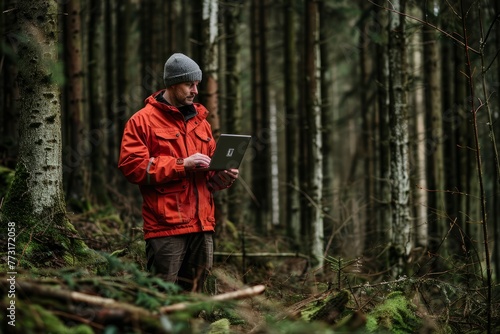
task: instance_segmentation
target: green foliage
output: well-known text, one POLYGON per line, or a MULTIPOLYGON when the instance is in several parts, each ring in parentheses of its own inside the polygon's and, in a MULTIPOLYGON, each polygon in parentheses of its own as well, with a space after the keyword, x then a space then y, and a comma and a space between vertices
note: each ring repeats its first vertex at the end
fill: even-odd
POLYGON ((305 321, 301 319, 285 319, 280 321, 276 321, 276 319, 267 316, 266 321, 266 330, 261 333, 292 334, 317 333, 326 334, 331 334, 335 333, 329 324, 321 322, 311 322, 305 321))
POLYGON ((342 290, 342 282, 345 278, 346 280, 346 275, 345 270, 350 267, 356 265, 358 265, 359 261, 359 259, 346 260, 340 257, 336 258, 329 256, 324 261, 329 264, 332 271, 337 273, 337 288, 338 290, 342 290))
MULTIPOLYGON (((45 307, 31 302, 27 303, 17 299, 16 302, 16 320, 15 325, 10 333, 35 334, 41 333, 62 334, 94 334, 92 328, 87 325, 83 324, 73 326, 69 326, 53 313, 45 307)), ((7 320, 0 317, 0 320, 3 324, 7 320)))
MULTIPOLYGON (((327 299, 322 307, 311 315, 310 320, 321 320, 326 321, 332 315, 336 317, 345 310, 345 308, 349 300, 349 293, 345 290, 343 290, 338 293, 334 295, 332 295, 327 299)), ((330 320, 335 320, 334 318, 330 320)))
POLYGON ((377 305, 367 316, 367 321, 366 328, 369 333, 376 333, 385 332, 398 334, 418 332, 421 325, 421 321, 415 314, 415 307, 401 292, 397 291, 388 295, 386 300, 381 304, 377 305))
POLYGON ((246 323, 241 317, 235 310, 235 305, 230 302, 227 303, 219 303, 206 306, 206 311, 202 313, 204 319, 210 322, 216 322, 223 319, 227 320, 230 324, 235 325, 240 325, 246 323))

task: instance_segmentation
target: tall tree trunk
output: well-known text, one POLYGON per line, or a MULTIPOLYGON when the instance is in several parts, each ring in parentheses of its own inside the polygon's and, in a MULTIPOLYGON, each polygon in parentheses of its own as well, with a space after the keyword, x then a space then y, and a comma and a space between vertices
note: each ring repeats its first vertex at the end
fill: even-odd
POLYGON ((88 88, 90 124, 89 138, 88 139, 91 146, 90 162, 91 168, 91 188, 92 200, 94 204, 101 205, 108 205, 109 201, 107 189, 104 185, 107 183, 106 172, 107 165, 106 162, 107 151, 108 125, 106 121, 106 113, 104 107, 104 98, 103 94, 104 80, 102 73, 104 73, 104 67, 102 59, 104 58, 103 45, 103 30, 104 25, 103 18, 103 5, 102 1, 96 0, 91 0, 92 15, 90 15, 88 45, 88 88))
MULTIPOLYGON (((218 81, 219 56, 218 27, 218 12, 219 10, 217 1, 213 0, 202 0, 201 25, 201 38, 199 43, 202 48, 203 80, 202 91, 200 91, 200 98, 210 113, 207 120, 211 125, 213 136, 217 140, 221 133, 219 108, 218 81)), ((228 205, 228 196, 227 192, 219 192, 214 195, 215 197, 217 232, 223 231, 226 225, 228 205)))
POLYGON ((200 92, 200 97, 210 112, 207 120, 211 125, 214 136, 217 139, 220 134, 220 122, 218 108, 218 79, 217 75, 218 65, 218 15, 218 5, 216 0, 203 0, 202 23, 202 29, 203 63, 203 91, 200 92))
MULTIPOLYGON (((443 150, 444 180, 446 192, 444 195, 447 220, 446 227, 451 229, 448 240, 447 248, 450 254, 461 255, 462 233, 460 225, 460 196, 455 193, 458 183, 458 169, 459 149, 457 145, 456 136, 459 118, 457 114, 458 109, 455 103, 455 98, 457 79, 458 76, 463 76, 463 72, 455 72, 456 67, 452 40, 440 39, 441 55, 440 59, 441 67, 442 117, 443 129, 442 133, 443 137, 443 150)), ((452 29, 446 20, 442 20, 442 26, 447 32, 452 29)))
POLYGON ((267 31, 266 14, 266 0, 252 0, 251 31, 251 42, 252 76, 251 80, 252 84, 252 119, 253 147, 256 154, 252 162, 252 191, 258 203, 253 202, 252 218, 258 231, 267 233, 270 227, 271 218, 270 205, 270 175, 269 164, 270 159, 269 112, 267 76, 268 69, 267 62, 266 29, 267 31))
POLYGON ((60 10, 56 2, 47 0, 30 1, 18 1, 16 11, 11 11, 8 15, 17 15, 18 25, 17 34, 19 43, 17 50, 19 73, 17 78, 20 89, 19 111, 21 116, 19 129, 20 135, 19 154, 14 181, 2 209, 2 226, 11 226, 15 223, 17 255, 21 265, 32 263, 46 263, 55 259, 54 255, 61 256, 69 263, 76 259, 69 254, 75 255, 86 246, 72 236, 77 233, 67 219, 62 181, 61 118, 60 93, 58 85, 62 80, 62 69, 58 63, 57 40, 58 19, 60 10))
POLYGON ((122 133, 126 123, 130 106, 129 103, 129 74, 128 59, 130 55, 128 51, 130 34, 129 35, 130 21, 130 0, 123 0, 116 3, 116 28, 115 32, 116 46, 115 60, 116 72, 116 86, 117 96, 115 96, 117 115, 116 117, 118 130, 116 134, 115 143, 120 143, 121 141, 122 133))
POLYGON ((465 74, 465 56, 463 48, 459 46, 454 46, 454 64, 455 82, 454 103, 456 107, 455 114, 457 121, 454 134, 456 145, 455 150, 457 151, 456 166, 456 174, 457 178, 455 182, 459 195, 459 206, 460 210, 457 222, 462 230, 465 231, 465 238, 462 239, 463 244, 460 248, 466 251, 464 255, 470 258, 467 262, 475 261, 469 257, 474 255, 474 250, 472 249, 471 240, 475 238, 473 234, 473 224, 470 224, 470 206, 471 196, 466 195, 470 194, 471 186, 471 182, 475 168, 475 161, 473 156, 468 148, 472 146, 471 137, 472 139, 469 119, 469 115, 467 111, 467 87, 465 74))
MULTIPOLYGON (((387 25, 388 13, 377 6, 374 7, 377 14, 375 23, 380 31, 381 38, 383 42, 377 44, 376 48, 377 60, 377 79, 379 83, 377 93, 377 100, 379 119, 379 127, 378 131, 379 139, 378 147, 379 147, 378 175, 379 184, 378 182, 377 193, 378 210, 376 226, 376 239, 378 243, 385 246, 389 244, 390 240, 390 234, 386 232, 391 230, 390 224, 392 215, 391 210, 391 189, 390 178, 391 174, 390 153, 389 99, 389 63, 387 39, 388 33, 387 25)), ((388 257, 385 252, 381 255, 383 258, 382 263, 384 263, 383 268, 388 257)), ((382 5, 385 0, 378 0, 377 4, 382 5)))
MULTIPOLYGON (((105 0, 104 5, 104 55, 105 77, 104 90, 105 88, 104 102, 106 117, 108 122, 107 127, 108 132, 107 139, 107 165, 115 167, 118 160, 119 141, 118 140, 119 136, 122 132, 123 128, 118 128, 120 122, 118 122, 117 107, 115 103, 117 95, 116 74, 116 57, 115 53, 117 48, 116 45, 116 10, 116 6, 114 0, 105 0)), ((115 168, 108 168, 106 175, 109 184, 117 186, 119 184, 125 184, 125 181, 118 182, 117 174, 115 168)))
MULTIPOLYGON (((411 226, 409 214, 409 180, 407 98, 406 61, 406 47, 404 30, 405 24, 404 16, 391 12, 389 16, 389 55, 390 85, 389 93, 390 99, 390 106, 389 123, 391 131, 390 141, 391 167, 391 197, 392 215, 390 264, 393 268, 392 273, 396 277, 404 273, 404 267, 411 245, 411 226)), ((405 0, 395 0, 391 4, 396 12, 405 13, 405 0)))
POLYGON ((284 52, 285 61, 284 72, 285 105, 286 119, 286 175, 287 179, 286 218, 287 235, 291 238, 293 247, 299 250, 302 244, 300 222, 301 220, 300 213, 299 170, 299 147, 300 139, 298 102, 297 81, 296 36, 295 22, 296 18, 294 6, 295 0, 287 0, 285 5, 284 52))
POLYGON ((310 158, 308 162, 309 180, 307 191, 311 200, 308 223, 310 248, 313 269, 322 269, 324 261, 324 241, 322 200, 323 174, 322 138, 321 131, 321 102, 320 89, 321 85, 320 74, 320 68, 319 22, 318 3, 314 0, 306 0, 306 13, 305 28, 306 48, 307 52, 305 57, 307 90, 306 94, 307 118, 307 137, 306 141, 310 158))
MULTIPOLYGON (((495 179, 496 181, 493 187, 493 206, 492 223, 494 231, 493 232, 493 239, 498 241, 494 243, 493 256, 493 262, 495 269, 495 277, 500 277, 500 208, 500 175, 497 168, 494 168, 495 172, 495 179)), ((500 29, 496 29, 495 49, 500 51, 500 29)), ((496 73, 496 78, 497 82, 500 82, 500 58, 497 58, 496 73)), ((495 4, 495 13, 500 13, 500 2, 496 1, 495 4)), ((497 104, 496 106, 497 110, 500 110, 500 99, 497 99, 497 104)), ((496 133, 497 138, 500 139, 500 133, 496 133)), ((498 145, 500 145, 500 140, 498 140, 498 145)))
POLYGON ((82 58, 83 53, 82 50, 81 11, 80 0, 67 2, 65 10, 68 15, 64 17, 65 21, 64 31, 65 35, 66 64, 68 83, 66 87, 67 91, 65 95, 67 97, 66 108, 69 114, 67 132, 69 136, 69 152, 65 152, 64 171, 67 178, 67 187, 66 192, 70 206, 77 210, 88 209, 89 205, 89 158, 89 147, 87 138, 85 137, 88 132, 86 119, 84 116, 84 88, 82 58))
MULTIPOLYGON (((411 127, 410 152, 411 152, 411 184, 417 185, 411 190, 411 201, 413 204, 412 216, 413 214, 414 244, 422 248, 427 247, 428 240, 427 215, 427 191, 423 191, 427 188, 425 173, 425 140, 423 140, 425 133, 425 114, 423 82, 423 59, 422 34, 412 34, 410 45, 411 43, 412 65, 411 70, 414 74, 413 83, 412 105, 414 105, 414 117, 410 117, 411 127)), ((420 16, 420 8, 416 7, 413 10, 416 17, 420 16)))
MULTIPOLYGON (((372 133, 374 118, 373 106, 369 102, 372 91, 370 87, 373 70, 371 54, 372 46, 369 36, 369 29, 372 29, 368 15, 364 15, 362 20, 359 23, 360 32, 359 41, 359 49, 360 81, 361 83, 359 92, 361 105, 361 124, 362 128, 361 139, 362 143, 361 154, 363 161, 364 180, 363 201, 366 202, 365 218, 362 222, 364 235, 364 247, 371 249, 376 241, 375 237, 374 200, 375 195, 374 184, 374 152, 373 145, 374 133, 372 133)), ((371 4, 361 0, 361 11, 366 12, 371 6, 371 4)))
MULTIPOLYGON (((330 94, 330 89, 334 83, 333 73, 335 69, 335 65, 330 60, 331 51, 329 47, 330 43, 327 42, 330 35, 329 13, 328 13, 325 1, 319 1, 319 20, 320 30, 319 34, 320 38, 321 88, 321 112, 323 167, 323 191, 322 198, 324 217, 324 225, 333 232, 335 225, 333 217, 334 194, 335 180, 335 171, 334 166, 337 159, 334 148, 335 142, 335 113, 333 99, 334 94, 330 94)), ((324 252, 328 252, 327 248, 324 252)))
MULTIPOLYGON (((426 148, 426 176, 428 192, 427 215, 428 219, 429 239, 429 251, 433 254, 437 254, 439 250, 445 252, 445 247, 438 249, 442 239, 445 235, 448 223, 442 218, 445 217, 444 197, 443 148, 443 135, 442 112, 441 89, 439 77, 439 55, 437 41, 437 33, 434 28, 424 25, 422 29, 423 36, 424 66, 425 118, 425 122, 426 134, 425 138, 426 148)), ((435 9, 435 4, 433 0, 425 4, 430 8, 423 8, 424 19, 434 17, 432 14, 435 9)))
MULTIPOLYGON (((240 75, 240 55, 241 50, 239 37, 240 33, 239 25, 241 20, 241 12, 242 2, 234 2, 225 8, 224 13, 225 51, 225 95, 225 122, 227 131, 234 133, 242 133, 242 128, 241 123, 242 113, 240 75)), ((246 173, 242 170, 242 179, 235 183, 229 190, 228 195, 229 199, 228 204, 228 217, 231 222, 238 224, 244 224, 243 215, 245 208, 245 203, 243 200, 245 196, 242 182, 246 182, 243 177, 246 173)))
POLYGON ((0 66, 0 110, 0 156, 3 158, 1 164, 10 168, 14 168, 18 149, 19 135, 16 129, 18 128, 19 114, 17 110, 16 102, 19 98, 19 88, 15 81, 17 74, 17 67, 15 63, 14 55, 17 51, 18 40, 18 36, 12 29, 16 24, 16 16, 8 13, 16 8, 16 1, 12 0, 5 0, 0 7, 2 10, 1 18, 2 32, 2 42, 0 46, 1 53, 0 66))

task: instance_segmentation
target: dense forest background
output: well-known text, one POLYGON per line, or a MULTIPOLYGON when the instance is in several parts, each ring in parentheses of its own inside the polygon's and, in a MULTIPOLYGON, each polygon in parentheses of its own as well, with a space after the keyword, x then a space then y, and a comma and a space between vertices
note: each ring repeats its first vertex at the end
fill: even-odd
MULTIPOLYGON (((500 259, 500 166, 498 153, 500 114, 500 3, 491 0, 359 1, 328 0, 168 1, 113 0, 97 1, 2 0, 0 26, 2 37, 0 67, 0 145, 2 229, 15 222, 17 267, 29 270, 44 265, 54 269, 77 264, 84 267, 100 261, 88 255, 88 248, 126 257, 144 270, 140 193, 116 170, 123 125, 150 94, 163 89, 163 64, 172 53, 181 52, 195 59, 204 72, 198 100, 208 108, 214 136, 224 133, 252 134, 254 140, 241 168, 241 178, 229 191, 216 194, 217 214, 216 260, 225 265, 234 257, 236 276, 245 283, 263 282, 257 268, 287 276, 307 277, 339 291, 350 285, 403 282, 419 292, 427 312, 454 332, 473 330, 492 332, 498 322, 500 259)), ((361 305, 355 297, 357 311, 372 303, 361 305)), ((4 247, 6 265, 10 248, 4 247)))

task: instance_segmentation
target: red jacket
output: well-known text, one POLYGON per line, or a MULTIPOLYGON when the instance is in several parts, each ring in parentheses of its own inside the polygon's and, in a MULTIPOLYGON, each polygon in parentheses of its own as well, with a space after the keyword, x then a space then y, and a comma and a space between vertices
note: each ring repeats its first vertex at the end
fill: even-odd
POLYGON ((143 200, 142 210, 144 222, 144 239, 206 231, 214 231, 215 226, 213 192, 223 187, 208 187, 214 172, 186 172, 181 160, 197 152, 212 156, 216 145, 212 134, 210 125, 206 120, 209 111, 200 104, 193 104, 198 114, 187 121, 177 108, 157 101, 154 97, 164 92, 157 92, 146 99, 146 105, 129 119, 124 129, 118 166, 128 181, 139 185, 143 200))

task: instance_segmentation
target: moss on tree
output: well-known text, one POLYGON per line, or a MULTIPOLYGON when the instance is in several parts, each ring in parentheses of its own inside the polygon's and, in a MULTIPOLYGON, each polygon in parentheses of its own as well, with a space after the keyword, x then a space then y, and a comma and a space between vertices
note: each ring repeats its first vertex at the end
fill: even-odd
POLYGON ((15 257, 21 267, 30 268, 42 265, 61 266, 87 265, 100 262, 101 258, 96 252, 88 248, 81 239, 76 230, 67 217, 63 198, 58 199, 59 205, 39 214, 35 214, 32 205, 34 198, 27 182, 30 176, 22 164, 17 164, 14 179, 7 194, 4 204, 1 209, 1 226, 6 228, 9 222, 15 222, 15 257))

